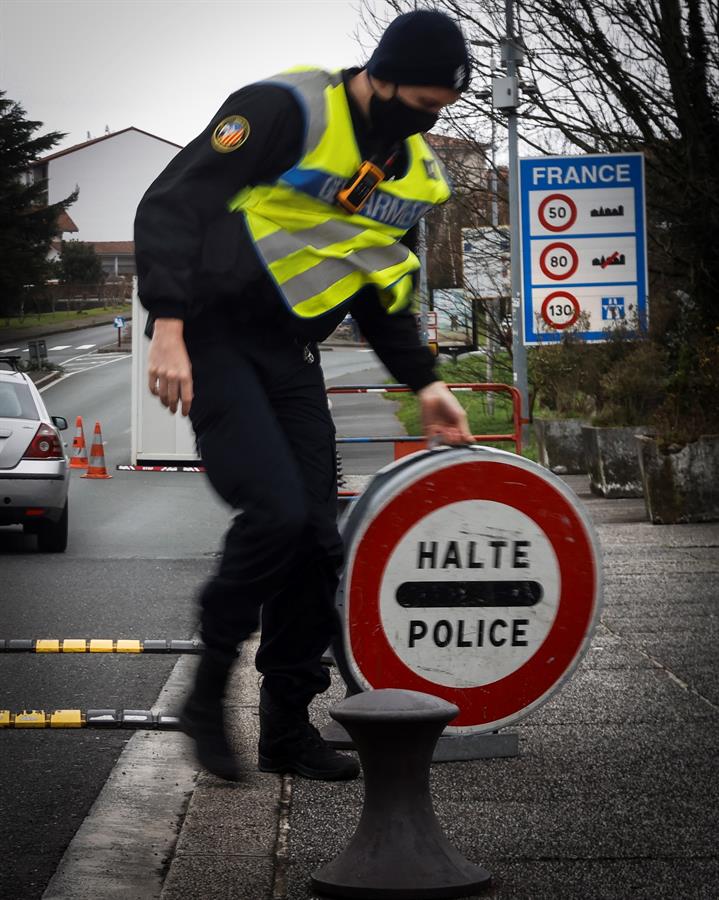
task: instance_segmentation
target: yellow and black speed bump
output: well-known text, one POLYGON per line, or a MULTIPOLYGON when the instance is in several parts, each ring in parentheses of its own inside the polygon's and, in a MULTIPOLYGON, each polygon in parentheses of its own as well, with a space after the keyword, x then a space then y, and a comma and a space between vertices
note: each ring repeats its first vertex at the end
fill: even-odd
POLYGON ((56 710, 52 712, 46 712, 42 710, 24 710, 18 713, 0 709, 0 728, 68 728, 101 727, 132 729, 151 729, 178 730, 179 720, 177 716, 154 712, 150 710, 120 709, 56 710))
POLYGON ((203 650, 203 642, 195 640, 178 640, 94 639, 0 639, 0 652, 63 653, 174 653, 188 654, 199 653, 203 650))

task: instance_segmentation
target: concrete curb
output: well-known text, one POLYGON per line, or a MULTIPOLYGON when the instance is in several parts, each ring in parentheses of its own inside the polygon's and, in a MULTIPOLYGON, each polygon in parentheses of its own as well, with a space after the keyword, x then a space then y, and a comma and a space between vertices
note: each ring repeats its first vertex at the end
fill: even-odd
POLYGON ((242 645, 240 657, 233 674, 226 704, 227 726, 241 766, 243 780, 237 783, 225 782, 205 772, 200 774, 179 835, 174 856, 162 889, 161 900, 195 900, 199 897, 250 900, 279 896, 275 883, 277 875, 277 852, 282 840, 280 821, 286 789, 281 776, 262 774, 257 770, 258 710, 259 696, 258 677, 253 663, 260 636, 256 635, 242 645))
POLYGON ((33 381, 33 382, 37 388, 48 385, 57 380, 62 376, 62 372, 60 370, 56 370, 36 380, 32 378, 32 374, 28 373, 33 381))
MULTIPOLYGON (((114 897, 138 900, 155 900, 159 897, 167 865, 174 849, 178 828, 193 790, 197 772, 187 740, 180 732, 144 732, 134 734, 120 756, 107 782, 67 849, 43 896, 43 900, 91 900, 114 897)), ((177 708, 187 691, 195 664, 189 657, 185 657, 178 661, 155 704, 177 708)))
POLYGON ((320 350, 349 349, 370 349, 369 345, 365 343, 355 342, 333 341, 330 340, 325 342, 320 342, 319 346, 320 350))
MULTIPOLYGON (((3 344, 30 339, 34 339, 81 330, 87 328, 113 324, 115 317, 105 314, 100 317, 90 317, 85 321, 73 324, 61 323, 57 325, 31 326, 25 328, 1 330, 3 344)), ((126 321, 132 321, 131 311, 129 315, 123 315, 126 321)))

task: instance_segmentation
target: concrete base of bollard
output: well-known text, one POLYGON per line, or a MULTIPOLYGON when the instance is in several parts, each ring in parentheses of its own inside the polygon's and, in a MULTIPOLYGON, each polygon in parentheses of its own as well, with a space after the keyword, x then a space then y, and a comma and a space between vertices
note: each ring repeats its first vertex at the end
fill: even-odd
POLYGON ((347 729, 359 753, 365 780, 365 799, 361 818, 356 831, 344 851, 312 875, 312 888, 324 897, 363 900, 441 900, 468 896, 487 886, 492 879, 489 872, 465 859, 446 837, 434 813, 429 786, 429 770, 435 745, 445 725, 459 713, 456 706, 439 698, 412 691, 381 689, 350 696, 329 711, 333 718, 347 729))
MULTIPOLYGON (((468 760, 515 757, 519 755, 519 735, 515 732, 499 731, 481 734, 472 734, 444 735, 440 736, 432 757, 432 762, 444 762, 468 760)), ((331 722, 320 729, 322 737, 330 746, 340 750, 355 750, 355 744, 345 729, 338 722, 331 722)))

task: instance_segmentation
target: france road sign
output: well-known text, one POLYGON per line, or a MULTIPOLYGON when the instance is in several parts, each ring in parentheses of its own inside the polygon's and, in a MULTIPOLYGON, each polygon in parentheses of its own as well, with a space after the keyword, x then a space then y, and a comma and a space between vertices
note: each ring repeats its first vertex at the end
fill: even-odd
POLYGON ((637 153, 567 157, 541 157, 520 160, 520 181, 524 318, 525 343, 530 344, 558 341, 568 326, 564 317, 547 317, 543 312, 553 301, 549 299, 560 286, 572 295, 580 310, 573 323, 578 336, 587 341, 606 340, 608 329, 617 325, 645 321, 647 278, 643 156, 637 153))
POLYGON ((566 681, 586 649, 598 617, 601 591, 599 555, 592 527, 570 490, 554 474, 514 454, 481 446, 424 451, 386 468, 375 479, 342 525, 349 558, 337 600, 343 624, 343 640, 334 653, 350 689, 404 688, 433 694, 455 703, 461 710, 448 732, 462 735, 493 730, 517 720, 543 702, 566 681))

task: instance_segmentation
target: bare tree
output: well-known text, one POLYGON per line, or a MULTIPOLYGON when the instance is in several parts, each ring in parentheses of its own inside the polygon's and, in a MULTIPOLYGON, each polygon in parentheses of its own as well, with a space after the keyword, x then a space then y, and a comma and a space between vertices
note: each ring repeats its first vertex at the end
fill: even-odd
MULTIPOLYGON (((658 316, 664 327, 677 333, 691 331, 712 336, 719 325, 719 140, 719 0, 516 0, 519 38, 528 52, 521 77, 539 88, 521 108, 523 143, 538 153, 643 151, 648 179, 647 202, 650 250, 650 282, 653 300, 670 302, 676 309, 658 316)), ((364 2, 365 22, 379 32, 393 15, 422 6, 443 10, 460 24, 469 40, 498 43, 504 32, 504 0, 439 0, 429 3, 388 0, 382 21, 371 4, 364 2)), ((487 146, 492 116, 501 127, 504 117, 470 91, 450 111, 445 124, 451 134, 476 143, 479 152, 487 146)), ((477 47, 474 62, 476 85, 489 83, 492 75, 489 51, 477 47)))

